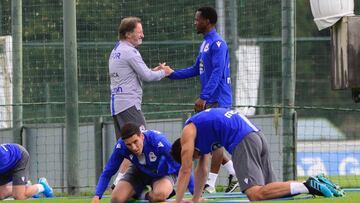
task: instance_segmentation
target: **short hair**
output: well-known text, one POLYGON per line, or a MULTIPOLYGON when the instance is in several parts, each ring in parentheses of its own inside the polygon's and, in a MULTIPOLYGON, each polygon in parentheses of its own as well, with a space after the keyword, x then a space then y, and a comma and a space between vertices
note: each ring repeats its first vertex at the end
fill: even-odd
POLYGON ((181 138, 179 138, 173 142, 171 150, 171 155, 175 161, 181 164, 181 152, 182 148, 181 143, 181 138))
POLYGON ((140 126, 137 124, 135 123, 129 122, 127 123, 122 127, 121 132, 121 138, 124 140, 134 135, 135 134, 140 135, 141 131, 140 130, 140 126))
POLYGON ((134 17, 130 16, 132 17, 127 17, 122 19, 118 27, 118 36, 120 40, 122 40, 126 39, 126 33, 131 32, 133 32, 138 23, 142 24, 141 23, 141 19, 137 17, 134 17))
POLYGON ((215 9, 211 7, 201 7, 196 10, 200 12, 201 12, 201 16, 206 19, 208 19, 211 24, 216 24, 217 22, 217 13, 215 9))

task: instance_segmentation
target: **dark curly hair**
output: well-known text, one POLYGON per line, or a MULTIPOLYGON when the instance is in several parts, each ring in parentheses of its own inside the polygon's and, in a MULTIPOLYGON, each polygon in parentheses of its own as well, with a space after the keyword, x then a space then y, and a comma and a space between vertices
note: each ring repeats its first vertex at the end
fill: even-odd
POLYGON ((179 138, 173 142, 171 150, 171 155, 175 161, 176 161, 181 164, 181 152, 182 148, 181 143, 181 138, 179 138))
POLYGON ((200 7, 202 8, 198 8, 197 11, 201 12, 201 16, 206 19, 208 19, 210 23, 214 25, 215 24, 217 23, 217 13, 215 9, 211 7, 200 7))

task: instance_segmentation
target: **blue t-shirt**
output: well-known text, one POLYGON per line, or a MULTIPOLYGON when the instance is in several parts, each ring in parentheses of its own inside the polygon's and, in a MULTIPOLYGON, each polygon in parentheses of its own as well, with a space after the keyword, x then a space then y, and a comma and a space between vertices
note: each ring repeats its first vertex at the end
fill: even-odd
POLYGON ((1 144, 0 147, 0 173, 5 173, 9 171, 17 164, 20 159, 21 161, 21 151, 17 144, 10 144, 6 143, 8 144, 1 144))
POLYGON ((195 64, 189 67, 184 69, 176 70, 168 77, 171 79, 183 79, 200 75, 201 85, 201 89, 200 98, 207 101, 207 103, 213 103, 218 102, 220 107, 226 108, 230 108, 232 105, 232 94, 230 72, 230 66, 229 51, 226 43, 224 39, 213 29, 208 33, 204 36, 204 40, 201 45, 199 51, 195 64))
MULTIPOLYGON (((101 197, 106 189, 111 178, 118 170, 120 165, 125 157, 127 159, 141 171, 149 176, 154 178, 168 176, 166 175, 177 174, 181 166, 172 158, 170 154, 171 148, 171 144, 164 135, 157 131, 149 130, 143 132, 144 136, 143 154, 144 156, 145 162, 138 159, 138 157, 129 150, 122 139, 119 139, 114 148, 111 156, 107 163, 105 168, 102 173, 96 188, 96 195, 101 197)), ((189 188, 190 192, 193 192, 193 177, 189 184, 189 188)))
POLYGON ((209 153, 215 149, 219 146, 223 146, 229 153, 232 153, 237 144, 240 143, 243 138, 251 132, 256 132, 260 130, 253 124, 243 115, 238 112, 222 108, 214 108, 212 109, 207 109, 193 116, 186 121, 185 124, 193 123, 196 127, 195 149, 199 150, 201 154, 205 154, 209 153))

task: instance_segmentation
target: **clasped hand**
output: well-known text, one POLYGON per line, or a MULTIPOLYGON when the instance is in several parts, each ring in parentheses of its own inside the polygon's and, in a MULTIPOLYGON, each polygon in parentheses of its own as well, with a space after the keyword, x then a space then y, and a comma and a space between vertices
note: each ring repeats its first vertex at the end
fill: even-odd
POLYGON ((160 64, 152 69, 154 71, 164 70, 166 76, 172 75, 171 74, 175 71, 169 66, 167 66, 165 62, 163 63, 158 63, 160 64))

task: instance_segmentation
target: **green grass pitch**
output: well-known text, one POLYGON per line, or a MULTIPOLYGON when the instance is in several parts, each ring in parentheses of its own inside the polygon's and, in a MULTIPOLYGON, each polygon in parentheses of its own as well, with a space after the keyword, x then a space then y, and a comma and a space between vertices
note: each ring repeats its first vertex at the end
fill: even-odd
MULTIPOLYGON (((351 203, 358 203, 360 198, 360 192, 348 192, 345 197, 337 198, 328 198, 318 197, 307 199, 284 200, 272 201, 267 201, 265 202, 272 203, 284 203, 284 201, 294 203, 320 203, 324 202, 331 203, 344 203, 342 202, 351 203)), ((87 203, 91 202, 91 198, 82 198, 69 197, 65 198, 51 198, 46 199, 44 198, 40 199, 36 199, 17 201, 15 202, 34 203, 64 203, 62 202, 71 203, 87 203)), ((225 202, 228 200, 245 200, 243 199, 223 198, 225 199, 217 199, 206 201, 209 202, 225 202)), ((101 203, 105 203, 109 202, 109 198, 105 198, 101 200, 101 203)), ((143 201, 137 201, 140 202, 145 202, 143 201)))
MULTIPOLYGON (((322 202, 339 203, 344 203, 342 202, 351 203, 359 203, 360 197, 360 192, 348 192, 345 197, 341 198, 326 198, 319 197, 308 199, 303 199, 287 200, 269 201, 265 201, 271 203, 284 203, 284 201, 294 203, 318 203, 322 202)), ((36 203, 64 203, 62 202, 71 203, 90 203, 92 198, 88 198, 80 197, 79 198, 73 197, 66 197, 62 198, 58 197, 51 199, 43 199, 45 198, 38 199, 34 199, 19 201, 15 202, 36 203)), ((360 184, 360 180, 358 176, 333 176, 329 177, 332 181, 338 184, 343 188, 359 188, 360 184)), ((244 198, 240 199, 241 198, 235 199, 229 197, 229 198, 220 199, 218 198, 207 202, 225 202, 228 200, 245 200, 244 198)), ((101 199, 101 203, 108 203, 110 199, 108 198, 101 199)), ((298 177, 298 181, 303 181, 308 177, 298 177)), ((217 187, 217 191, 221 192, 225 189, 222 187, 217 187)), ((93 193, 91 192, 84 195, 90 195, 93 193)), ((105 194, 110 194, 109 191, 105 194)), ((57 194, 60 195, 62 194, 57 194)), ((137 201, 140 202, 142 201, 137 201)))

